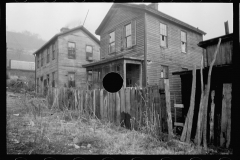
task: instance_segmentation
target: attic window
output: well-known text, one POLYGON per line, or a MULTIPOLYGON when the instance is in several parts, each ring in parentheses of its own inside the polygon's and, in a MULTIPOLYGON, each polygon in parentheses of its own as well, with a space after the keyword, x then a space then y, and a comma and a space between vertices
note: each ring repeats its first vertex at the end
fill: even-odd
POLYGON ((115 52, 115 32, 111 32, 109 35, 109 53, 111 53, 115 52))
POLYGON ((73 42, 68 42, 68 58, 71 59, 75 59, 76 57, 76 44, 73 42))
POLYGON ((187 32, 181 31, 181 51, 185 53, 186 53, 187 37, 186 33, 187 32))

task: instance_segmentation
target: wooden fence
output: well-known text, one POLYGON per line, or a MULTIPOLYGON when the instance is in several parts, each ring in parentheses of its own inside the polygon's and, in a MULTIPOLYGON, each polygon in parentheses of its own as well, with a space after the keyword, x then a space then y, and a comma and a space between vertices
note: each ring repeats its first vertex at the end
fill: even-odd
POLYGON ((115 93, 109 93, 105 89, 87 90, 81 90, 66 88, 50 88, 48 91, 48 95, 47 97, 50 107, 57 107, 62 110, 64 109, 77 110, 81 114, 86 114, 90 115, 95 116, 101 120, 109 121, 118 125, 124 126, 129 129, 133 129, 137 130, 143 128, 143 126, 148 126, 148 130, 157 134, 168 131, 167 107, 166 103, 165 92, 158 86, 152 86, 141 89, 129 87, 125 88, 121 88, 121 90, 115 93))

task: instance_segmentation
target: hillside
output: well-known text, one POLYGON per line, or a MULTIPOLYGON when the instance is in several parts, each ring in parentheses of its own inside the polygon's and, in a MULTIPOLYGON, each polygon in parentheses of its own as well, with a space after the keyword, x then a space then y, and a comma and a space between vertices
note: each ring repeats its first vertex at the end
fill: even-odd
POLYGON ((27 31, 21 33, 9 31, 6 31, 6 35, 7 51, 7 59, 19 60, 23 61, 27 61, 34 62, 34 57, 32 54, 39 48, 47 42, 43 40, 39 38, 39 37, 37 34, 31 33, 27 31))

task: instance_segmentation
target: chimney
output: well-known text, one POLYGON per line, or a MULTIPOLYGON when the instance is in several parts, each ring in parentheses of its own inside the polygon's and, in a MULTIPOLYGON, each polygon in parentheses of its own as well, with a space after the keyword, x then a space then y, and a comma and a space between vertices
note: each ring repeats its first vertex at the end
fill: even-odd
POLYGON ((65 32, 69 30, 70 29, 66 27, 62 27, 60 30, 60 32, 65 32))
POLYGON ((152 3, 148 5, 150 7, 158 11, 158 3, 152 3))
POLYGON ((225 33, 226 35, 229 34, 229 30, 228 21, 226 21, 225 23, 224 21, 225 29, 225 33))

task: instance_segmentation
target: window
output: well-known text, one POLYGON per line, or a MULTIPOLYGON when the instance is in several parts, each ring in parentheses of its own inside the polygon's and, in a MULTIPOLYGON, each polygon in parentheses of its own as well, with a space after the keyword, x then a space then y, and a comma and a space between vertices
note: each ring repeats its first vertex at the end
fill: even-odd
POLYGON ((181 31, 181 51, 185 53, 186 53, 186 47, 187 43, 186 45, 187 41, 187 37, 186 32, 181 31))
POLYGON ((168 77, 169 70, 168 72, 168 66, 162 66, 161 71, 161 78, 168 79, 169 75, 168 77))
POLYGON ((55 87, 55 82, 56 77, 55 73, 57 72, 52 72, 52 87, 55 87))
POLYGON ((131 30, 131 23, 125 26, 125 37, 126 47, 128 48, 132 46, 132 38, 131 33, 132 35, 131 30))
POLYGON ((46 63, 49 63, 49 60, 50 56, 49 58, 50 54, 49 48, 47 48, 47 59, 46 63))
POLYGON ((167 26, 164 24, 160 23, 160 46, 165 47, 167 47, 167 26))
POLYGON ((86 60, 91 61, 93 60, 93 47, 89 45, 87 45, 86 48, 86 60))
POLYGON ((47 84, 49 87, 49 81, 50 79, 49 74, 47 74, 47 84))
POLYGON ((43 66, 43 55, 44 57, 43 53, 44 52, 40 53, 41 57, 41 66, 43 66))
POLYGON ((70 88, 71 87, 75 87, 75 73, 73 72, 69 72, 68 75, 68 87, 70 88))
POLYGON ((111 53, 115 52, 115 32, 111 32, 109 35, 109 53, 111 53))
POLYGON ((75 59, 76 57, 76 46, 74 42, 68 42, 68 58, 71 59, 75 59))
POLYGON ((56 59, 55 58, 55 49, 56 45, 54 43, 52 46, 52 60, 56 59))
POLYGON ((40 55, 39 54, 36 56, 37 60, 37 68, 41 67, 40 66, 40 55))

